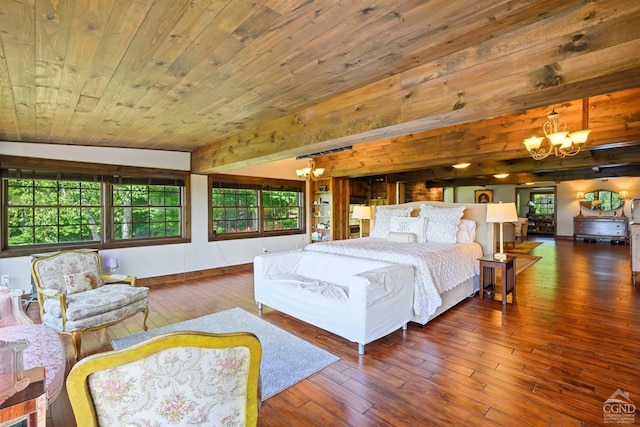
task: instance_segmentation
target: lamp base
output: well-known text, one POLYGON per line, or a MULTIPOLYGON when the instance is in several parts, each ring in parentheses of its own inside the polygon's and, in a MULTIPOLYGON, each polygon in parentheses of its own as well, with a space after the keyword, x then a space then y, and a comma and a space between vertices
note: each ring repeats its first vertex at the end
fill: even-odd
POLYGON ((494 255, 494 259, 501 261, 506 261, 507 257, 507 255, 503 253, 497 253, 494 255))

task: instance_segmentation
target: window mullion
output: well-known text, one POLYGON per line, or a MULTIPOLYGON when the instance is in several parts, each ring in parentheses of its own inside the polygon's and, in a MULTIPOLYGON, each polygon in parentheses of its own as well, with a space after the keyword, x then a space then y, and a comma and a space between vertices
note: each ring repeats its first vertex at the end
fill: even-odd
POLYGON ((265 227, 265 216, 263 198, 263 191, 262 189, 258 189, 258 210, 257 208, 258 216, 258 222, 259 230, 257 230, 261 233, 264 233, 265 227))

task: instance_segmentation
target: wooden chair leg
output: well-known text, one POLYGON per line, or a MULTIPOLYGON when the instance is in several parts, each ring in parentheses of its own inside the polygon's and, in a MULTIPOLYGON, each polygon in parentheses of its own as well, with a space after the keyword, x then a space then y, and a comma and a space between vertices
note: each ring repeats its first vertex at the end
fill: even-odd
POLYGON ((148 307, 145 307, 144 312, 143 327, 144 331, 146 331, 148 330, 147 321, 149 313, 149 311, 148 307))

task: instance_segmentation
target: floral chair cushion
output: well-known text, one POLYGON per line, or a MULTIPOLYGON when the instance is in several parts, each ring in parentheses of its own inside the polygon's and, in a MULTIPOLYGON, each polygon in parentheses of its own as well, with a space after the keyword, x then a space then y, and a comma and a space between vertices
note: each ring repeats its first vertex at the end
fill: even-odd
MULTIPOLYGON (((67 320, 76 320, 106 313, 110 311, 116 310, 138 301, 148 298, 149 289, 145 287, 134 287, 124 284, 111 284, 87 291, 68 295, 66 300, 68 307, 66 313, 67 320)), ((45 312, 53 316, 58 317, 62 316, 59 300, 56 298, 46 298, 44 305, 45 312)))
POLYGON ((68 332, 79 330, 84 330, 114 323, 127 318, 145 309, 148 304, 148 300, 145 296, 145 298, 111 311, 95 315, 89 317, 79 318, 76 320, 68 320, 64 325, 61 317, 52 315, 46 312, 42 315, 42 322, 54 328, 59 331, 68 332))
POLYGON ((178 426, 211 425, 230 426, 243 425, 245 419, 247 384, 250 361, 250 351, 245 347, 236 347, 217 349, 183 347, 163 350, 139 361, 93 373, 87 379, 100 426, 144 425, 153 426, 178 426))

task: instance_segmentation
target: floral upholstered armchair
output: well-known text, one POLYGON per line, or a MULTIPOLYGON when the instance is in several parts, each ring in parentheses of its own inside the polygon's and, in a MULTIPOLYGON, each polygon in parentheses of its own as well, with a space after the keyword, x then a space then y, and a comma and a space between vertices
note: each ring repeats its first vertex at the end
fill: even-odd
POLYGON ((260 402, 260 365, 262 354, 260 342, 256 336, 247 332, 216 334, 183 331, 163 334, 127 348, 88 356, 74 366, 67 379, 67 389, 77 426, 121 426, 125 425, 182 426, 256 426, 260 402))
POLYGON ((122 321, 140 312, 144 313, 143 328, 147 331, 148 303, 148 287, 135 287, 135 276, 117 278, 102 275, 100 256, 94 251, 71 250, 59 252, 35 259, 32 264, 32 275, 36 288, 42 322, 61 333, 70 334, 74 345, 76 359, 80 359, 81 339, 83 331, 100 329, 122 321), (110 283, 119 281, 124 283, 110 283))

